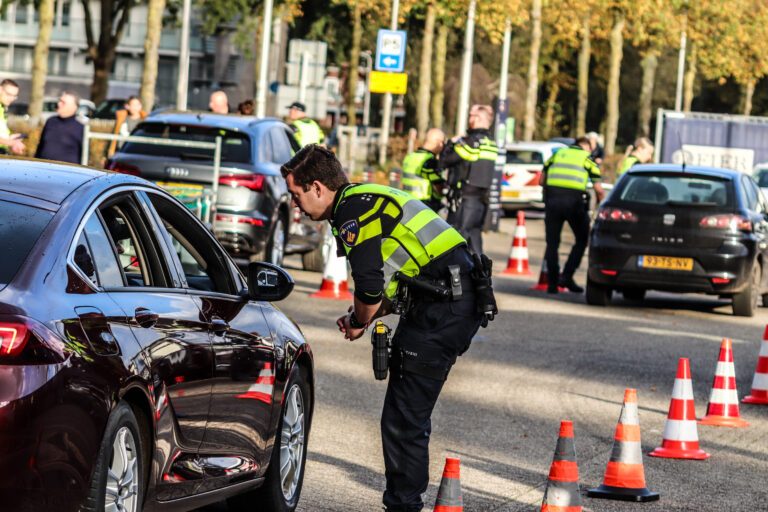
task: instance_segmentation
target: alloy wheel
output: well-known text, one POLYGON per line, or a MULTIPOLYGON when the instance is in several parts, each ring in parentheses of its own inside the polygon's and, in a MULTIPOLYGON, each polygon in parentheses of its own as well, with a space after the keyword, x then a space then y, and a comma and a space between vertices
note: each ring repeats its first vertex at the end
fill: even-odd
POLYGON ((280 471, 282 491, 285 499, 290 502, 293 498, 297 490, 303 468, 305 437, 304 412, 304 401, 301 389, 298 384, 294 384, 286 395, 280 442, 280 471))
POLYGON ((116 432, 112 447, 112 455, 107 474, 104 512, 137 512, 138 506, 139 477, 138 472, 138 454, 136 441, 132 432, 128 427, 124 426, 116 432))
POLYGON ((285 231, 282 219, 278 219, 276 222, 273 233, 273 239, 271 248, 271 252, 269 256, 269 261, 277 265, 282 265, 285 247, 285 231))

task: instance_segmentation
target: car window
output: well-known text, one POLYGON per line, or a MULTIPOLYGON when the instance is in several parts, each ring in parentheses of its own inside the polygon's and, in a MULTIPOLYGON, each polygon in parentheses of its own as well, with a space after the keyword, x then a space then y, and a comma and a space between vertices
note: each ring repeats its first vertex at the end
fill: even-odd
POLYGON ((192 289, 229 294, 236 294, 237 288, 230 272, 227 258, 202 226, 197 223, 189 212, 181 205, 157 194, 149 193, 149 199, 156 210, 181 265, 188 285, 192 289))
POLYGON ((295 137, 293 132, 284 128, 283 127, 283 132, 290 145, 291 151, 291 157, 302 148, 301 147, 295 137))
POLYGON ((543 164, 543 156, 541 152, 529 150, 520 150, 508 149, 506 153, 507 163, 510 164, 543 164))
POLYGON ((753 182, 750 178, 746 176, 741 176, 742 186, 744 190, 747 208, 751 210, 756 210, 758 198, 758 194, 753 182))
POLYGON ((273 151, 272 135, 271 131, 267 131, 263 133, 261 141, 259 145, 259 162, 274 162, 273 151))
POLYGON ((122 272, 118 262, 115 246, 106 231, 97 213, 90 216, 78 241, 75 251, 74 261, 87 277, 96 284, 106 287, 120 287, 125 285, 122 272), (90 272, 86 256, 91 258, 91 262, 94 272, 90 272))
POLYGON ((272 161, 278 165, 282 165, 288 161, 289 161, 292 155, 290 144, 288 140, 286 132, 283 129, 275 128, 269 131, 271 136, 273 154, 272 155, 272 161))
POLYGON ((731 207, 733 203, 732 193, 733 185, 731 181, 703 175, 661 175, 642 173, 634 173, 621 180, 622 187, 619 196, 619 200, 623 201, 652 204, 674 204, 679 205, 696 204, 725 207, 731 207))
POLYGON ((31 249, 53 216, 51 212, 34 207, 8 201, 0 201, 0 238, 3 242, 2 259, 2 265, 0 265, 0 288, 9 283, 15 275, 31 249))
MULTIPOLYGON (((230 130, 209 127, 149 122, 144 122, 136 128, 131 135, 202 142, 214 142, 217 136, 222 136, 222 151, 221 158, 222 162, 237 163, 251 163, 251 148, 249 136, 242 133, 230 130)), ((178 146, 164 146, 127 142, 120 151, 123 153, 178 158, 184 160, 212 162, 214 149, 187 148, 178 146)))
POLYGON ((764 170, 766 171, 760 171, 758 175, 756 180, 759 187, 763 187, 768 188, 768 170, 764 170))

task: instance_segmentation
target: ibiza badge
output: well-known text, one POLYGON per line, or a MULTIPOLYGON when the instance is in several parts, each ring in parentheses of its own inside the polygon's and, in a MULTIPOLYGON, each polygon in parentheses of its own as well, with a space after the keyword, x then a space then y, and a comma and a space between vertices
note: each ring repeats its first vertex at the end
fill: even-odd
POLYGON ((359 226, 357 220, 353 219, 346 222, 342 225, 339 231, 339 235, 342 241, 346 246, 350 247, 354 246, 358 236, 359 232, 359 226))

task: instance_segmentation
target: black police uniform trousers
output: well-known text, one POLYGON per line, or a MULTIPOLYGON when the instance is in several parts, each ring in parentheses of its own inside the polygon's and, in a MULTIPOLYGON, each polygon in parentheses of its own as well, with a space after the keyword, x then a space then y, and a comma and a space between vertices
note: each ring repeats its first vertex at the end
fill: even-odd
POLYGON ((588 206, 583 193, 564 189, 555 191, 549 188, 545 202, 545 215, 546 249, 545 256, 550 286, 556 286, 559 280, 570 280, 580 265, 588 243, 590 220, 589 222, 588 206), (561 238, 561 232, 565 221, 569 224, 574 234, 575 240, 561 276, 560 271, 558 253, 561 238))
POLYGON ((482 230, 484 223, 487 210, 487 204, 486 195, 470 194, 465 193, 461 198, 461 202, 456 212, 448 216, 448 221, 467 241, 472 252, 479 255, 483 254, 482 241, 482 230))
POLYGON ((476 312, 476 301, 474 291, 465 287, 461 300, 441 302, 417 302, 400 322, 393 338, 393 356, 390 376, 381 418, 382 439, 386 473, 386 488, 382 501, 389 512, 409 512, 423 510, 421 495, 427 489, 429 480, 428 467, 429 460, 428 447, 431 430, 431 415, 448 373, 458 356, 466 351, 479 327, 482 315, 476 312), (445 369, 445 377, 437 378, 402 370, 400 366, 400 357, 437 369, 445 369))

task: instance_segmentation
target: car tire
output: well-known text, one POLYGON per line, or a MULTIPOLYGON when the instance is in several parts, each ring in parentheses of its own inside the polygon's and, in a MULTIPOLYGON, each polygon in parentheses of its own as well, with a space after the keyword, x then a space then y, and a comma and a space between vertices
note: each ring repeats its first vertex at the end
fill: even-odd
POLYGON ((328 258, 332 251, 335 251, 335 245, 334 238, 327 223, 323 223, 321 230, 322 239, 320 245, 312 251, 302 254, 302 263, 304 271, 323 272, 328 258))
POLYGON ((595 306, 608 306, 611 300, 612 290, 608 287, 596 283, 587 276, 586 291, 586 303, 595 306))
POLYGON ((750 317, 754 316, 755 310, 758 305, 759 291, 759 287, 761 279, 761 268, 759 262, 756 261, 753 265, 749 282, 746 288, 741 292, 733 295, 732 300, 733 315, 737 316, 750 317))
POLYGON ((146 484, 146 471, 148 460, 145 460, 145 441, 142 437, 138 421, 131 407, 125 402, 120 402, 109 416, 91 480, 91 486, 79 512, 95 512, 104 511, 108 505, 119 501, 127 512, 138 512, 142 510, 146 484))
POLYGON ((273 224, 263 250, 251 256, 249 261, 261 261, 271 263, 275 265, 282 266, 283 264, 287 239, 286 225, 287 225, 284 215, 278 214, 273 224))
POLYGON ((639 302, 643 301, 645 297, 646 291, 645 289, 635 288, 630 288, 623 290, 622 294, 625 300, 639 302))
POLYGON ((262 512, 293 512, 298 504, 304 478, 307 452, 306 448, 311 420, 312 400, 306 371, 296 365, 292 371, 286 387, 280 421, 276 435, 272 453, 263 485, 257 489, 228 499, 227 503, 231 511, 242 512, 258 510, 262 512), (282 469, 289 461, 293 470, 283 478, 282 469))

